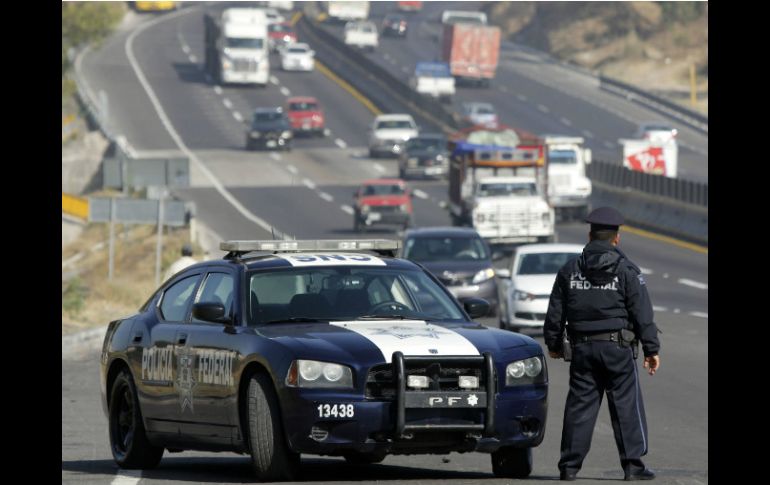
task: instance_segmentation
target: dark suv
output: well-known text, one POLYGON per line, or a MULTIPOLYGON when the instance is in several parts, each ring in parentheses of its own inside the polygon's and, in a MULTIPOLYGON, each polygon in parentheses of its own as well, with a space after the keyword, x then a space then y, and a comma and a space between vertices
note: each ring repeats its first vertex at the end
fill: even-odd
POLYGON ((419 263, 440 280, 457 299, 474 298, 483 298, 490 303, 489 317, 497 314, 498 301, 497 286, 490 248, 474 229, 461 227, 429 227, 409 230, 405 232, 402 257, 419 263))
POLYGON ((252 150, 257 148, 290 150, 293 135, 289 119, 282 107, 277 107, 273 108, 259 108, 255 110, 250 128, 246 133, 246 150, 252 150))

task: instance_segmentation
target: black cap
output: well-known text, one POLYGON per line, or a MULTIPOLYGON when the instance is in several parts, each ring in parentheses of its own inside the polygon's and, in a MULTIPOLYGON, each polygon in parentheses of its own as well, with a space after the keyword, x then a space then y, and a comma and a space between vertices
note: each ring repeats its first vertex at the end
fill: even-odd
POLYGON ((183 256, 192 256, 193 251, 191 245, 189 244, 184 244, 182 247, 181 252, 183 256))
POLYGON ((624 224, 624 218, 618 211, 610 207, 601 207, 594 210, 586 217, 585 222, 590 223, 593 231, 594 226, 600 226, 595 229, 606 229, 617 230, 619 226, 624 224))

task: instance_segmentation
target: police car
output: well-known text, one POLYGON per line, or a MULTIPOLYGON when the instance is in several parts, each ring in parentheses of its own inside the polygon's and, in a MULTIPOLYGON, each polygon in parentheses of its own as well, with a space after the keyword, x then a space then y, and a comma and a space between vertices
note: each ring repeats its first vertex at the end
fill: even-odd
POLYGON ((134 315, 110 322, 101 352, 101 396, 109 424, 109 440, 115 461, 122 468, 150 468, 159 464, 164 451, 201 450, 249 453, 258 479, 266 481, 295 479, 300 468, 300 453, 339 456, 353 463, 376 463, 389 454, 446 454, 454 451, 490 453, 494 474, 503 477, 527 477, 532 469, 532 449, 544 439, 547 404, 547 368, 540 345, 529 337, 483 326, 470 320, 488 312, 488 302, 475 298, 459 303, 430 273, 414 262, 393 258, 401 242, 384 240, 321 240, 317 241, 227 241, 219 246, 228 253, 222 260, 202 262, 186 268, 164 283, 134 315))

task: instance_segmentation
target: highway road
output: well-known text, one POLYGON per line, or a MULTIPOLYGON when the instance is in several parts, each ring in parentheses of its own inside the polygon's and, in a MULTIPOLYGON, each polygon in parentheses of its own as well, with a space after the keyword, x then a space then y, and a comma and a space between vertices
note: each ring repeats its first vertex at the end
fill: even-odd
MULTIPOLYGON (((94 94, 103 91, 109 100, 110 124, 139 153, 179 150, 193 155, 191 187, 177 192, 180 197, 196 202, 198 218, 222 239, 270 238, 270 227, 297 238, 352 237, 352 192, 363 179, 397 174, 394 160, 369 160, 366 155, 366 127, 374 116, 342 87, 317 70, 310 73, 273 72, 274 80, 265 88, 213 86, 203 74, 203 20, 199 6, 160 16, 137 16, 130 14, 120 31, 80 60, 80 72, 94 94), (288 95, 315 95, 326 109, 329 137, 298 140, 290 153, 247 152, 243 149, 245 122, 255 107, 281 105, 288 95)), ((624 231, 620 247, 644 270, 662 332, 662 369, 655 377, 641 376, 652 440, 648 463, 661 473, 659 483, 708 483, 708 364, 708 254, 652 236, 624 231)), ((105 420, 98 401, 98 369, 93 352, 62 361, 62 483, 104 483, 115 478, 117 470, 110 457, 105 420)), ((336 458, 302 457, 306 480, 322 482, 391 480, 400 483, 506 483, 492 477, 488 457, 478 454, 388 458, 380 465, 353 467, 336 458)), ((114 483, 187 483, 252 481, 246 456, 185 452, 165 458, 158 469, 114 483)), ((536 449, 534 478, 556 478, 561 417, 566 392, 567 366, 562 362, 549 361, 550 391, 548 432, 542 445, 536 449)), ((595 431, 594 447, 580 476, 598 480, 621 477, 606 405, 595 431)), ((422 226, 449 225, 449 216, 440 204, 446 200, 446 182, 415 182, 415 224, 422 226)), ((604 111, 575 98, 558 106, 579 106, 570 116, 593 121, 588 127, 601 140, 610 140, 625 128, 604 111), (593 117, 577 115, 590 108, 593 117)), ((555 90, 521 74, 529 103, 546 103, 555 98, 555 90)), ((587 227, 579 222, 558 225, 559 241, 585 243, 587 227)), ((529 120, 541 119, 542 124, 525 128, 553 131, 558 127, 538 109, 529 120)), ((504 117, 526 112, 518 100, 499 108, 504 117)), ((382 229, 366 236, 397 237, 395 233, 382 229)), ((425 16, 435 16, 436 6, 426 2, 425 16)), ((610 95, 593 90, 591 95, 602 99, 610 95)), ((631 104, 628 117, 642 109, 631 104)), ((485 324, 495 326, 493 319, 484 319, 485 324)), ((612 106, 624 104, 612 97, 612 106)), ((550 64, 546 69, 564 69, 550 64)))

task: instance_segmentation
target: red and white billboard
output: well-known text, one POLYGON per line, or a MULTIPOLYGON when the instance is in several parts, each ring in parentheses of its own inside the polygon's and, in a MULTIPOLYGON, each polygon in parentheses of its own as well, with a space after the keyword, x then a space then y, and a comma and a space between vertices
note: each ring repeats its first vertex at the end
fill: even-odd
POLYGON ((631 140, 627 139, 619 141, 623 144, 623 165, 631 170, 647 173, 661 175, 674 178, 677 176, 677 163, 678 149, 675 141, 663 144, 654 144, 648 140, 631 140))

